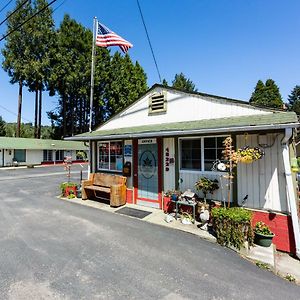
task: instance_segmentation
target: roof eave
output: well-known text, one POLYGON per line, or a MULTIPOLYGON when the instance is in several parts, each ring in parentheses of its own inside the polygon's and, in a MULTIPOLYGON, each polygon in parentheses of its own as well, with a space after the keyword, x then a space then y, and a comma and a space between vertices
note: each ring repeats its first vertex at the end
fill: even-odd
POLYGON ((227 132, 235 132, 254 131, 258 131, 262 130, 266 131, 271 130, 281 130, 287 128, 300 128, 300 123, 287 123, 285 124, 278 124, 256 125, 244 126, 216 128, 212 128, 181 130, 174 130, 156 131, 152 131, 135 133, 131 133, 108 135, 101 135, 101 134, 94 136, 76 136, 64 138, 67 140, 84 141, 96 140, 103 139, 101 140, 120 139, 143 138, 158 136, 164 137, 185 135, 208 134, 217 134, 227 132))

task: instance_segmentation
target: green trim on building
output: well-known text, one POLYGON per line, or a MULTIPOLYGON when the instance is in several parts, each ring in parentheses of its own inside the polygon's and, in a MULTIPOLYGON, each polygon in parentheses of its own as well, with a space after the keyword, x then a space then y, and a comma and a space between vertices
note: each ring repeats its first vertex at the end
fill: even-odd
POLYGON ((264 114, 243 116, 201 120, 185 122, 167 123, 140 126, 107 130, 99 130, 89 133, 89 132, 77 135, 68 139, 80 140, 80 138, 93 138, 106 136, 107 137, 114 138, 114 136, 127 136, 129 139, 132 134, 154 133, 152 134, 156 136, 161 132, 165 132, 180 131, 180 135, 192 130, 206 130, 228 128, 235 128, 268 125, 291 124, 295 124, 295 128, 299 126, 297 115, 293 112, 271 112, 264 114))
POLYGON ((9 137, 0 137, 0 149, 15 149, 38 150, 88 150, 88 146, 85 146, 83 142, 73 141, 54 140, 40 139, 23 138, 9 137))

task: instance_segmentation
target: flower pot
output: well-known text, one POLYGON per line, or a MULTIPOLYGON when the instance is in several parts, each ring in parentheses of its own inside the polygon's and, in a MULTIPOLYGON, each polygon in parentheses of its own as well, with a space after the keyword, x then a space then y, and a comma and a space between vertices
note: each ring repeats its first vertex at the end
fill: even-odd
POLYGON ((68 186, 70 187, 66 187, 65 191, 65 195, 63 196, 68 197, 71 193, 74 194, 76 197, 77 195, 77 187, 75 186, 68 186))
POLYGON ((260 246, 264 247, 268 247, 272 244, 272 240, 275 235, 274 234, 270 235, 265 235, 258 233, 255 232, 254 243, 260 246))

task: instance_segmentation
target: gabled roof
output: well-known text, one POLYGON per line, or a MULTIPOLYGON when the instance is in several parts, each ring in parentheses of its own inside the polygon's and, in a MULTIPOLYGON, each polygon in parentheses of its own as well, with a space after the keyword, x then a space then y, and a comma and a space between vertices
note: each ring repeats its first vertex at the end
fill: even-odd
POLYGON ((86 150, 89 148, 82 143, 84 142, 70 141, 55 140, 43 139, 22 138, 10 137, 0 137, 0 149, 19 149, 42 150, 86 150))
POLYGON ((247 116, 243 116, 228 118, 209 119, 196 121, 184 122, 177 122, 165 124, 158 124, 132 127, 104 130, 81 134, 65 139, 76 140, 88 140, 126 138, 157 136, 176 136, 198 134, 221 133, 248 131, 269 130, 276 130, 290 127, 295 128, 300 126, 298 122, 297 115, 293 112, 272 112, 274 113, 247 116))
POLYGON ((255 105, 251 104, 248 102, 236 99, 221 96, 210 94, 199 92, 191 92, 183 91, 179 89, 173 87, 165 86, 161 84, 155 84, 150 88, 139 98, 131 104, 118 113, 114 115, 108 120, 96 128, 95 131, 100 130, 104 125, 104 127, 108 124, 121 117, 125 113, 133 107, 143 98, 147 97, 158 89, 168 90, 167 91, 179 93, 186 96, 186 97, 191 96, 197 96, 207 100, 215 101, 221 104, 233 104, 240 107, 249 108, 253 110, 258 110, 265 113, 270 112, 281 111, 285 111, 282 109, 268 108, 255 105))

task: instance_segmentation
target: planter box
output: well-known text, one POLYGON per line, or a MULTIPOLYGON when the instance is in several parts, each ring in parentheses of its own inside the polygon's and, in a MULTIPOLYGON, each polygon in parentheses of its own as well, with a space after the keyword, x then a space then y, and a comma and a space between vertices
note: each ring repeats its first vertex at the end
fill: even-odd
POLYGON ((174 210, 174 206, 173 202, 172 202, 170 197, 168 197, 164 196, 163 199, 163 210, 165 213, 169 213, 173 211, 174 210))

